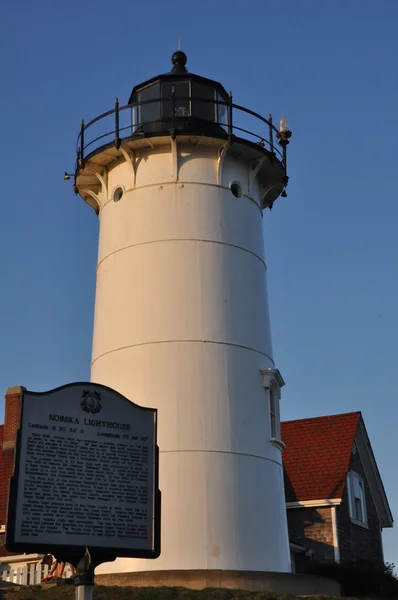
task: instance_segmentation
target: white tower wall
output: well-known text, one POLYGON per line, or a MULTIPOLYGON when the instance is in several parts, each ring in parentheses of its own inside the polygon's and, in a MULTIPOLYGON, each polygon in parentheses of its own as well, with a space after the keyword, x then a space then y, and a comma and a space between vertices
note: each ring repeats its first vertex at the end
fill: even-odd
POLYGON ((264 255, 260 196, 264 190, 244 152, 235 156, 227 149, 220 160, 219 143, 209 140, 196 145, 160 138, 147 147, 125 149, 124 156, 106 166, 92 162, 102 184, 98 192, 100 232, 91 380, 114 388, 137 404, 158 408, 158 443, 160 451, 159 485, 162 492, 162 554, 157 560, 117 559, 98 568, 97 573, 152 570, 203 569, 290 571, 290 566, 281 457, 281 450, 271 441, 268 391, 264 388, 261 369, 273 367, 264 255), (242 197, 234 197, 228 185, 237 180, 243 189, 242 197), (115 187, 124 186, 124 196, 116 203, 112 198, 115 187))

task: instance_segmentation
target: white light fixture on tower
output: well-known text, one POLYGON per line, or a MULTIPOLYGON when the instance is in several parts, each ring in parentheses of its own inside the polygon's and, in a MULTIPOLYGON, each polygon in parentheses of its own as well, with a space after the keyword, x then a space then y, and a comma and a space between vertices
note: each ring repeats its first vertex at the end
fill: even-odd
POLYGON ((282 116, 279 121, 279 132, 282 133, 289 131, 290 131, 290 128, 288 119, 286 117, 282 116))

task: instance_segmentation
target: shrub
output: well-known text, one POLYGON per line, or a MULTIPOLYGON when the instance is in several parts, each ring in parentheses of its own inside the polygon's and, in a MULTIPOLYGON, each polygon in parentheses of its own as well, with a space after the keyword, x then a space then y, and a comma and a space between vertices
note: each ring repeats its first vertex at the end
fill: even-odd
POLYGON ((310 574, 314 574, 338 581, 341 586, 343 595, 348 596, 370 596, 375 595, 388 598, 398 598, 398 580, 394 573, 394 564, 375 563, 364 561, 356 561, 358 562, 336 563, 312 563, 305 572, 310 574))

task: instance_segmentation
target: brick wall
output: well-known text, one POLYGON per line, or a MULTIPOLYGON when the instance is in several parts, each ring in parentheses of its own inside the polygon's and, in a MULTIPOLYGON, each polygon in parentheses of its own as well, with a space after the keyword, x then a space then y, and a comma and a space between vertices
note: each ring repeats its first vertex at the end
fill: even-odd
POLYGON ((5 397, 5 411, 4 426, 0 426, 0 524, 4 526, 6 522, 7 512, 9 481, 13 473, 14 453, 16 433, 19 426, 20 416, 21 386, 8 388, 5 397))
POLYGON ((342 503, 337 509, 337 523, 340 554, 341 561, 348 561, 365 560, 377 562, 383 562, 383 555, 380 523, 376 508, 372 498, 361 461, 358 452, 352 454, 349 469, 357 473, 363 478, 365 486, 365 492, 368 523, 368 528, 357 525, 351 522, 349 514, 349 503, 346 488, 344 492, 342 503))
POLYGON ((20 414, 21 392, 21 386, 9 387, 5 396, 5 416, 4 427, 3 448, 4 450, 14 448, 15 445, 16 433, 19 426, 20 414))
MULTIPOLYGON (((303 545, 307 550, 311 550, 315 553, 312 558, 314 560, 323 562, 335 560, 334 553, 332 519, 332 509, 329 507, 320 507, 318 508, 288 508, 287 513, 289 536, 290 541, 303 545)), ((303 572, 311 559, 311 558, 301 555, 296 555, 296 572, 303 572)))

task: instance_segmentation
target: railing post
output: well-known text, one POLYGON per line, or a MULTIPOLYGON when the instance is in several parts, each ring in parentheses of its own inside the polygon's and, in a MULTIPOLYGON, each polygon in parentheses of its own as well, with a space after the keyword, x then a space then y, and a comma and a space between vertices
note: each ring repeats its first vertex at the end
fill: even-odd
POLYGON ((282 161, 284 166, 285 172, 285 181, 287 177, 287 146, 285 143, 282 148, 283 148, 283 157, 282 161))
POLYGON ((83 170, 85 166, 84 157, 84 132, 85 128, 84 125, 84 121, 83 119, 81 123, 80 142, 80 158, 79 156, 80 162, 80 168, 83 170))
POLYGON ((272 114, 270 113, 268 118, 269 126, 269 142, 270 150, 273 154, 274 150, 274 146, 273 131, 273 127, 272 114))
POLYGON ((117 150, 120 148, 121 142, 119 135, 119 102, 117 97, 116 96, 115 105, 115 141, 114 139, 115 146, 117 150))
MULTIPOLYGON (((283 130, 277 133, 277 136, 279 140, 279 144, 282 148, 282 163, 284 167, 285 175, 285 180, 284 185, 286 186, 288 182, 287 169, 287 146, 289 143, 289 139, 292 135, 291 131, 287 129, 288 130, 283 130)), ((287 192, 284 192, 285 197, 287 192)))
POLYGON ((229 94, 228 115, 228 134, 230 144, 232 142, 233 130, 233 101, 232 92, 231 90, 229 94))

